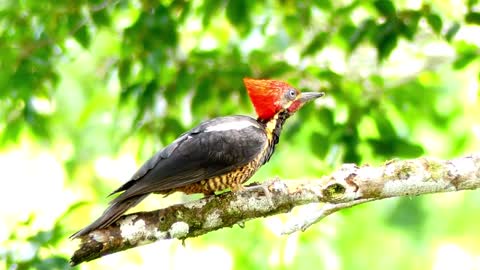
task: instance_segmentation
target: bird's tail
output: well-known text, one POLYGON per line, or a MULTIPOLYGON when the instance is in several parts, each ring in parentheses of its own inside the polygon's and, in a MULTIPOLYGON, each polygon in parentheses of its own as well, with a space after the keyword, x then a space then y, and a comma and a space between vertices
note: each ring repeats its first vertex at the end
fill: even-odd
POLYGON ((69 237, 72 239, 80 237, 86 235, 94 230, 99 229, 105 228, 120 218, 122 214, 132 207, 136 205, 148 195, 138 195, 140 196, 135 196, 122 201, 114 202, 105 210, 101 217, 100 217, 91 224, 72 235, 69 237))

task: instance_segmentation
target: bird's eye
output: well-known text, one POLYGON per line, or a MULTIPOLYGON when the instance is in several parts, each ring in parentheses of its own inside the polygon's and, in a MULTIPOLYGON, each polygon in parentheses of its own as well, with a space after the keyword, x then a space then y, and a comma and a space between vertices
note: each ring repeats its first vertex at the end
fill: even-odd
POLYGON ((291 89, 287 91, 286 95, 289 100, 294 100, 297 94, 295 90, 293 89, 291 89))

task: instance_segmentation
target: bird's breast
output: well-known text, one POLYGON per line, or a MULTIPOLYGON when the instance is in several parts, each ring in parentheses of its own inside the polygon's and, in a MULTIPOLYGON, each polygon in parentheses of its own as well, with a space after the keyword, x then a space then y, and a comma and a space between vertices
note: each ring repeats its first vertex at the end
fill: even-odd
POLYGON ((259 155, 258 157, 246 164, 221 175, 215 176, 187 186, 181 187, 175 190, 183 192, 187 194, 202 193, 206 195, 211 195, 215 192, 221 191, 229 188, 233 190, 241 189, 241 185, 253 176, 253 175, 258 169, 262 164, 261 162, 263 155, 259 155))

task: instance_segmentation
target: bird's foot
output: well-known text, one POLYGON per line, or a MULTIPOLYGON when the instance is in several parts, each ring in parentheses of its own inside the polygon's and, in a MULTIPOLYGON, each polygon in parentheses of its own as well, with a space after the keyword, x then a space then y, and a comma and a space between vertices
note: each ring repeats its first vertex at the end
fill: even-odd
POLYGON ((241 188, 238 188, 235 190, 232 189, 232 191, 237 192, 243 192, 253 190, 258 190, 263 191, 264 194, 270 206, 273 208, 274 206, 271 193, 268 187, 270 185, 269 181, 267 181, 262 184, 256 183, 256 185, 241 186, 241 188))

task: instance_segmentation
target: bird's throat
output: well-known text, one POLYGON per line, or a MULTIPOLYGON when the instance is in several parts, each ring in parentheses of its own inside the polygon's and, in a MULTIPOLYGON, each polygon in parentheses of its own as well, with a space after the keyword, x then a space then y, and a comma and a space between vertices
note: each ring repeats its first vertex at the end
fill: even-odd
POLYGON ((269 160, 275 149, 276 144, 279 142, 280 134, 282 130, 283 125, 290 115, 286 110, 282 110, 276 114, 271 119, 267 120, 259 119, 258 122, 264 125, 268 141, 268 145, 264 156, 262 164, 265 164, 269 160))
POLYGON ((265 120, 259 119, 258 121, 264 125, 266 131, 269 144, 276 144, 278 143, 280 134, 282 130, 283 125, 287 118, 290 116, 287 111, 283 110, 282 110, 269 120, 265 120))

